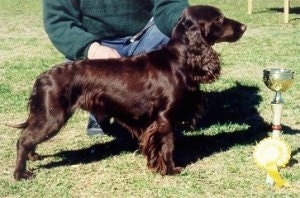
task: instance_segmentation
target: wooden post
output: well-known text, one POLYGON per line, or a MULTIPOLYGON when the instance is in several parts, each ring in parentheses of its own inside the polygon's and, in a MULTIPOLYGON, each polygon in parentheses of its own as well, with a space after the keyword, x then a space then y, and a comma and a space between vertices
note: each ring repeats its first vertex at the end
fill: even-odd
POLYGON ((252 4, 252 0, 248 0, 248 14, 252 14, 252 8, 253 8, 252 4))
POLYGON ((289 19, 289 15, 288 17, 289 13, 289 0, 284 0, 284 22, 287 23, 288 23, 289 19))

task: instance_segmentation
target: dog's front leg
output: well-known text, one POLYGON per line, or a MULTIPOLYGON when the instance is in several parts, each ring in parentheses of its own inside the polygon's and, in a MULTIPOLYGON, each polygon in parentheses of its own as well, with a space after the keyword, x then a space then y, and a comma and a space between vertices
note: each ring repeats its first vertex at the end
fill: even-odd
POLYGON ((143 154, 147 156, 147 165, 150 169, 163 175, 171 175, 180 173, 181 167, 175 167, 173 159, 174 141, 173 133, 169 124, 165 122, 153 122, 147 129, 144 133, 141 138, 141 145, 143 154))
POLYGON ((175 165, 173 159, 174 143, 174 139, 173 132, 171 131, 162 136, 162 144, 161 149, 159 153, 159 157, 160 155, 162 159, 159 160, 163 160, 166 165, 166 170, 160 170, 160 174, 165 175, 165 174, 170 175, 178 174, 180 173, 182 168, 180 167, 175 167, 175 165))

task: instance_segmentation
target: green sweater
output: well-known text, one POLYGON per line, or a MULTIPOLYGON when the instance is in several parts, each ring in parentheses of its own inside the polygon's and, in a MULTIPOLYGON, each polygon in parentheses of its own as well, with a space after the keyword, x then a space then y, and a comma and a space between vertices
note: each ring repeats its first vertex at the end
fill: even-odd
POLYGON ((169 37, 173 28, 181 14, 184 8, 188 6, 188 0, 43 0, 43 7, 44 27, 50 39, 56 48, 70 60, 74 60, 79 58, 86 57, 88 48, 91 43, 96 41, 101 42, 102 39, 110 39, 128 36, 132 36, 141 31, 153 15, 156 24, 161 31, 169 37))

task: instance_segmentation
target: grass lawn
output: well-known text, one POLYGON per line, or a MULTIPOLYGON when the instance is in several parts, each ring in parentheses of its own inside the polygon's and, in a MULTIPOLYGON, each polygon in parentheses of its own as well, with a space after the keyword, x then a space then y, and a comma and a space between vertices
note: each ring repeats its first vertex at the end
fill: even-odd
POLYGON ((44 31, 42 23, 41 1, 31 0, 0 0, 0 168, 0 197, 179 197, 299 197, 300 191, 300 88, 300 0, 292 0, 288 24, 283 24, 283 1, 255 0, 253 14, 247 15, 247 0, 190 0, 192 4, 210 4, 219 7, 225 15, 247 24, 248 28, 243 38, 236 43, 231 44, 225 43, 217 44, 213 47, 222 55, 222 77, 212 85, 204 85, 200 88, 207 93, 207 104, 206 111, 197 129, 193 131, 187 131, 175 144, 175 162, 185 168, 179 176, 163 176, 151 173, 146 167, 146 159, 136 152, 137 146, 134 141, 123 142, 110 136, 98 137, 86 136, 87 112, 78 111, 59 135, 38 147, 38 151, 45 158, 41 161, 27 163, 29 168, 37 174, 33 180, 16 182, 12 176, 15 165, 16 151, 15 147, 20 131, 5 126, 5 123, 20 123, 27 117, 27 100, 33 83, 37 75, 54 65, 64 61, 64 57, 53 47, 44 31), (252 157, 253 147, 271 131, 272 112, 270 106, 274 93, 265 86, 262 80, 263 69, 274 67, 287 68, 295 71, 295 81, 291 89, 282 94, 285 100, 282 118, 283 132, 282 138, 292 147, 292 157, 286 168, 280 170, 280 174, 291 184, 288 188, 276 189, 265 184, 266 173, 255 165, 252 157))

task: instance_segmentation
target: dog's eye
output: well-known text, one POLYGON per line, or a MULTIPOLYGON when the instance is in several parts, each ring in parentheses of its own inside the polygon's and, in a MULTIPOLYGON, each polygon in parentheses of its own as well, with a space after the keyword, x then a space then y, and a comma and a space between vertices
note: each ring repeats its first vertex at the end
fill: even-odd
POLYGON ((214 22, 219 24, 223 23, 224 17, 223 16, 219 16, 215 18, 214 21, 214 22))

